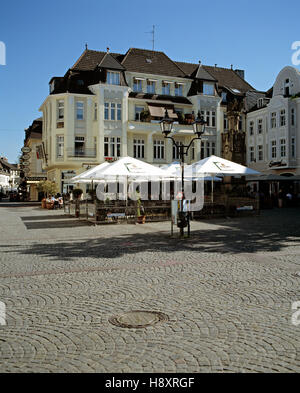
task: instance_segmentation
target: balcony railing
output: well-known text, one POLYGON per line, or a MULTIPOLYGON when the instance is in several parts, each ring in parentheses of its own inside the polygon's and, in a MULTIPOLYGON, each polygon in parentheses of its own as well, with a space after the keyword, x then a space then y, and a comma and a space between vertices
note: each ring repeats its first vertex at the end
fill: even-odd
POLYGON ((84 157, 95 158, 96 156, 96 149, 92 148, 78 149, 72 148, 68 148, 67 151, 67 157, 74 157, 79 158, 84 157))

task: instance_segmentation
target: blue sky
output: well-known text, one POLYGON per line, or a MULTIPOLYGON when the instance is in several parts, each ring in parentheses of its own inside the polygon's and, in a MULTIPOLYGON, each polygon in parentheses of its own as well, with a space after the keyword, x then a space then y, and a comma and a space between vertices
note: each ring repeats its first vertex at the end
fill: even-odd
POLYGON ((24 140, 24 129, 28 127, 34 119, 40 116, 39 107, 48 94, 48 83, 52 76, 62 76, 74 63, 83 51, 86 41, 90 49, 103 51, 108 47, 114 52, 124 53, 131 47, 151 49, 152 45, 150 32, 155 24, 155 49, 163 51, 175 61, 197 62, 201 60, 203 64, 230 67, 231 63, 236 68, 245 69, 247 81, 259 90, 265 90, 271 87, 280 69, 287 65, 291 65, 292 42, 300 40, 300 2, 295 0, 282 1, 276 0, 230 0, 226 1, 216 0, 212 2, 197 0, 152 0, 148 2, 133 0, 116 0, 112 1, 94 0, 52 0, 47 2, 39 0, 12 0, 1 3, 0 14, 0 41, 5 42, 7 53, 7 66, 0 66, 0 155, 5 155, 12 163, 16 160, 24 140))

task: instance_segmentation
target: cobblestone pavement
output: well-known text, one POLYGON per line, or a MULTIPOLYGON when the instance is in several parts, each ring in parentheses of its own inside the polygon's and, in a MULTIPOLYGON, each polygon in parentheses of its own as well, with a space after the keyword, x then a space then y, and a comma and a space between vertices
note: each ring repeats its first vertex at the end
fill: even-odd
POLYGON ((5 372, 293 372, 300 372, 300 328, 291 324, 291 302, 300 301, 300 209, 263 211, 259 217, 192 222, 192 236, 189 240, 170 239, 168 222, 140 225, 114 225, 94 227, 65 217, 60 211, 43 211, 37 207, 0 207, 0 300, 6 304, 7 324, 0 327, 0 371, 5 372), (142 329, 121 328, 108 323, 111 317, 130 310, 161 311, 169 316, 169 321, 142 329))

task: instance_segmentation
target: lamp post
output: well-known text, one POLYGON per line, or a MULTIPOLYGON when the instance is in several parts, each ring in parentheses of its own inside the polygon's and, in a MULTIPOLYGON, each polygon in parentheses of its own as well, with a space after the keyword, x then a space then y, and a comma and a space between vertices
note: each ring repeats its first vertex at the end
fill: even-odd
POLYGON ((190 141, 189 145, 178 144, 172 136, 168 136, 173 132, 173 124, 174 120, 169 117, 166 108, 164 118, 160 122, 161 129, 165 139, 171 139, 173 144, 176 148, 181 162, 181 199, 179 216, 178 225, 180 229, 180 236, 183 237, 184 235, 184 229, 188 224, 188 220, 184 212, 184 208, 183 204, 184 198, 184 156, 188 154, 190 148, 195 140, 200 140, 205 131, 205 126, 206 122, 199 112, 197 118, 193 123, 193 131, 196 136, 190 141))

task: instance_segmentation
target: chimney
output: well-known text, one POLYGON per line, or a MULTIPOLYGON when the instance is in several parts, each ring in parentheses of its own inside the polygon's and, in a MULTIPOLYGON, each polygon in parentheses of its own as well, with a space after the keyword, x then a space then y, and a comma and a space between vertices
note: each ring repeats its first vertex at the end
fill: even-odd
POLYGON ((245 79, 245 71, 244 70, 236 69, 235 72, 243 79, 245 79))

